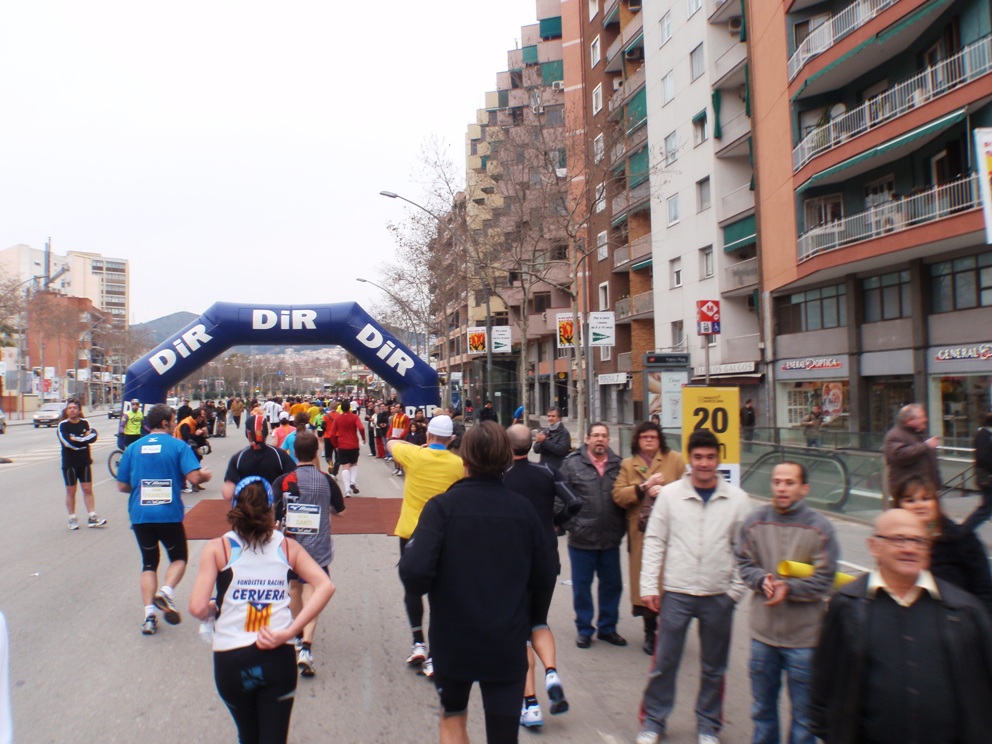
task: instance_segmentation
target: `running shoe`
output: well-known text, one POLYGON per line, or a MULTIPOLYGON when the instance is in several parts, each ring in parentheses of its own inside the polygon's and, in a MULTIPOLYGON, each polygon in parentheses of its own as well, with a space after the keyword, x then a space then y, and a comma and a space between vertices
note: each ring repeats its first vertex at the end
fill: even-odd
POLYGON ((538 704, 528 706, 524 706, 521 711, 520 718, 520 725, 526 728, 538 728, 542 726, 544 722, 540 707, 538 704))
POLYGON ((79 529, 78 519, 74 516, 68 519, 68 526, 67 524, 68 529, 74 531, 79 529))
POLYGON ((143 622, 141 626, 141 632, 145 635, 154 635, 157 631, 157 619, 155 615, 148 615, 143 622))
POLYGON ((94 514, 88 517, 87 524, 89 528, 97 528, 105 526, 107 523, 107 519, 94 514))
POLYGON ((638 734, 635 740, 636 744, 658 744, 661 740, 661 734, 653 731, 645 730, 638 734))
POLYGON ((549 710, 552 715, 560 714, 569 711, 569 704, 565 696, 559 675, 554 671, 546 673, 546 689, 550 702, 549 710))
POLYGON ((172 625, 178 625, 181 621, 181 616, 176 607, 172 598, 159 591, 155 596, 153 600, 154 605, 159 609, 163 611, 166 622, 172 625))
POLYGON ((307 649, 301 649, 297 656, 297 665, 301 675, 304 677, 313 677, 315 674, 312 652, 307 649))
POLYGON ((718 737, 714 735, 706 734, 699 734, 698 739, 698 744, 720 744, 718 737))
POLYGON ((351 494, 357 495, 361 492, 360 491, 356 485, 352 484, 350 487, 350 490, 351 494))
POLYGON ((433 678, 434 675, 433 662, 431 658, 428 658, 424 663, 422 668, 420 672, 421 675, 427 678, 433 678))
POLYGON ((182 489, 182 493, 185 494, 189 494, 193 493, 193 489, 189 487, 182 489))
POLYGON ((413 643, 412 650, 410 655, 405 662, 410 665, 415 665, 422 664, 428 659, 426 645, 422 643, 413 643))

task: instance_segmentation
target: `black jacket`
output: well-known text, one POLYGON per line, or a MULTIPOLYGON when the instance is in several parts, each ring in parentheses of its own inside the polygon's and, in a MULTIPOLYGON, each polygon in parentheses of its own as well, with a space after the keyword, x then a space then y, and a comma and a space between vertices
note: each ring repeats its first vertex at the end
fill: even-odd
POLYGON ((546 437, 543 442, 534 442, 533 452, 540 454, 540 463, 559 470, 562 463, 571 450, 571 435, 562 423, 555 429, 546 429, 544 433, 546 437))
MULTIPOLYGON (((864 692, 866 651, 873 601, 866 596, 868 576, 865 575, 839 590, 831 600, 819 643, 814 653, 810 711, 813 723, 812 732, 829 744, 859 744, 861 717, 859 713, 864 692)), ((948 666, 948 676, 953 682, 960 744, 987 744, 992 725, 992 627, 982 607, 971 595, 940 579, 935 579, 940 596, 939 622, 930 640, 940 643, 948 666)))
POLYGON ((974 463, 975 461, 976 479, 981 487, 986 488, 992 485, 992 427, 982 427, 978 431, 974 439, 973 445, 975 450, 974 463))
POLYGON ((605 474, 602 478, 589 458, 586 444, 566 457, 559 471, 582 502, 582 507, 576 517, 567 524, 569 546, 581 549, 602 550, 618 547, 626 532, 626 510, 617 506, 612 497, 613 486, 620 472, 621 458, 609 449, 605 474))
POLYGON ((429 595, 431 616, 429 639, 436 674, 453 679, 499 682, 523 681, 527 670, 526 645, 532 628, 531 593, 552 591, 555 581, 551 549, 535 508, 522 496, 508 489, 496 478, 468 477, 427 502, 399 564, 400 577, 408 593, 429 595))
POLYGON ((498 415, 495 408, 488 408, 484 407, 479 410, 478 419, 480 422, 490 420, 498 423, 498 415))
POLYGON ((992 575, 987 557, 982 543, 973 531, 944 516, 941 520, 941 535, 933 542, 930 571, 935 577, 951 583, 973 595, 986 607, 992 621, 992 575))

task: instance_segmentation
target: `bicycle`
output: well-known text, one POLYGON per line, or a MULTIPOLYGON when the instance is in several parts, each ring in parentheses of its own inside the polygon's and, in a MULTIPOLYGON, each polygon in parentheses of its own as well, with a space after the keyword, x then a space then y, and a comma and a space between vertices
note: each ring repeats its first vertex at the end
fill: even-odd
POLYGON ((108 460, 108 468, 113 478, 116 479, 120 461, 123 454, 123 450, 119 448, 115 448, 110 454, 108 460))

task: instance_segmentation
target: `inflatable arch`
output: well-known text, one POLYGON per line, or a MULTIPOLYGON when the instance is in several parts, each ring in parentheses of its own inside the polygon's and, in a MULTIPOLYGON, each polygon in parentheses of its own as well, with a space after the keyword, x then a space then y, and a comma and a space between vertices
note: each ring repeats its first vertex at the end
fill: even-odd
POLYGON ((169 389, 231 347, 242 345, 340 345, 359 359, 397 391, 405 407, 423 407, 429 410, 441 403, 437 372, 369 316, 357 303, 349 302, 322 305, 260 306, 217 302, 198 318, 130 366, 126 373, 123 402, 136 398, 146 404, 164 402, 169 389))

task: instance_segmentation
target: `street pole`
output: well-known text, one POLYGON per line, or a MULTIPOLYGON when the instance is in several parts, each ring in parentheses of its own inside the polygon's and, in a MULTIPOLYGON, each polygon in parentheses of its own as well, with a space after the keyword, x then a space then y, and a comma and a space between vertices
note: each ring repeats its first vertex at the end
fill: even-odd
POLYGON ((491 401, 493 398, 493 382, 492 378, 493 372, 492 345, 491 339, 492 333, 492 325, 490 301, 490 293, 487 287, 485 291, 486 315, 486 365, 487 369, 486 380, 486 399, 491 401))

